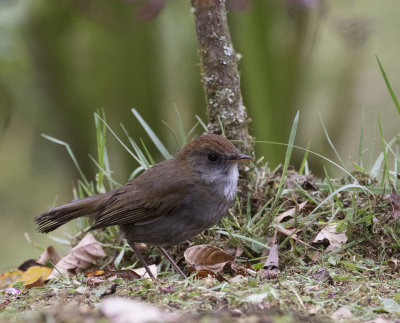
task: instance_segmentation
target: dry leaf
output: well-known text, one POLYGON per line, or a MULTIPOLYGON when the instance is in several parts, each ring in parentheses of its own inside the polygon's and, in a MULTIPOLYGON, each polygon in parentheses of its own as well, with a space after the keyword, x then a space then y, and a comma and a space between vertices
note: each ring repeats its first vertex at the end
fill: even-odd
POLYGON ((52 246, 50 246, 46 248, 46 249, 41 255, 37 261, 37 263, 42 265, 46 265, 50 262, 53 264, 57 264, 60 260, 61 258, 52 246))
MULTIPOLYGON (((226 281, 226 280, 220 273, 216 273, 213 271, 206 269, 202 269, 196 272, 196 274, 192 277, 195 279, 202 280, 200 279, 205 279, 209 277, 211 277, 216 279, 221 283, 226 281)), ((192 271, 195 271, 193 268, 192 271)))
POLYGON ((27 269, 27 271, 23 272, 21 276, 18 280, 19 281, 24 281, 25 283, 25 287, 29 288, 42 286, 44 285, 43 280, 44 282, 51 273, 53 269, 48 267, 40 266, 33 266, 27 269))
POLYGON ((220 248, 209 245, 199 245, 188 248, 184 253, 184 257, 189 267, 193 267, 197 271, 204 269, 217 273, 221 272, 223 268, 227 262, 233 259, 232 256, 227 253, 220 248))
POLYGON ((330 223, 324 227, 317 235, 312 242, 316 243, 321 242, 325 239, 327 239, 328 240, 330 244, 326 250, 327 251, 331 251, 340 248, 342 244, 346 243, 347 241, 347 237, 345 233, 337 233, 336 229, 338 224, 336 223, 330 223))
POLYGON ((55 278, 61 274, 68 276, 81 272, 88 268, 95 261, 99 258, 105 257, 105 254, 100 243, 94 238, 93 234, 88 233, 73 249, 57 263, 55 268, 48 278, 49 279, 55 278))
POLYGON ((279 270, 279 264, 278 245, 274 244, 271 248, 267 259, 261 271, 261 275, 262 279, 273 279, 277 277, 280 271, 279 270))
POLYGON ((31 266, 25 271, 17 270, 13 270, 9 272, 5 273, 0 276, 0 289, 11 287, 17 282, 23 281, 26 288, 38 287, 44 285, 44 280, 49 276, 53 269, 47 267, 39 266, 31 266))
POLYGON ((87 281, 87 285, 92 286, 97 286, 102 283, 106 281, 112 281, 118 278, 121 278, 125 280, 130 281, 141 278, 141 276, 136 273, 132 270, 110 270, 106 271, 100 270, 94 270, 96 271, 91 271, 86 273, 85 276, 90 277, 87 281))
POLYGON ((297 206, 288 210, 284 212, 278 216, 272 221, 275 223, 280 223, 284 218, 288 217, 292 217, 296 212, 296 208, 297 208, 297 212, 301 211, 306 205, 308 201, 305 201, 303 202, 297 206))
POLYGON ((23 272, 20 270, 14 270, 7 272, 0 275, 0 289, 5 289, 3 288, 11 287, 21 276, 23 272))
POLYGON ((177 321, 178 317, 159 308, 149 304, 132 300, 130 299, 119 297, 110 297, 103 301, 100 307, 105 316, 114 323, 136 323, 159 322, 170 322, 177 321))
POLYGON ((316 273, 312 275, 312 279, 313 277, 316 281, 323 282, 328 282, 329 284, 333 284, 334 281, 333 280, 327 268, 322 267, 318 269, 316 273))
MULTIPOLYGON (((150 277, 147 272, 145 268, 143 267, 135 269, 131 269, 137 274, 142 278, 146 278, 150 279, 150 277)), ((151 272, 156 279, 157 277, 157 267, 154 263, 153 265, 148 266, 151 272)))
POLYGON ((400 264, 399 264, 397 259, 389 259, 387 264, 388 264, 389 267, 393 273, 396 272, 398 272, 400 269, 400 264))
POLYGON ((41 287, 45 285, 42 274, 37 280, 29 284, 25 284, 25 286, 28 290, 29 289, 36 287, 41 287))
POLYGON ((393 208, 393 212, 392 216, 394 219, 398 219, 400 216, 400 195, 396 193, 396 192, 393 186, 392 189, 392 191, 389 197, 390 202, 391 202, 393 208))

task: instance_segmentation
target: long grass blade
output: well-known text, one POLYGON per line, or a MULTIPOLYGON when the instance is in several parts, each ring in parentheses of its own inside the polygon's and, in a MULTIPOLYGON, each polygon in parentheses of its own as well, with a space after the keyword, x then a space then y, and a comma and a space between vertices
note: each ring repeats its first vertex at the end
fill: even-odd
POLYGON ((271 207, 271 209, 275 209, 274 208, 281 196, 284 186, 285 179, 292 153, 297 130, 297 128, 299 117, 299 111, 298 111, 293 122, 290 134, 286 152, 285 157, 284 166, 277 193, 275 197, 275 199, 271 207))
POLYGON ((387 175, 388 184, 390 184, 390 177, 388 161, 387 150, 387 146, 383 138, 383 130, 379 114, 378 116, 378 123, 380 138, 381 143, 382 147, 382 151, 384 159, 384 167, 382 176, 382 180, 381 185, 385 184, 384 183, 385 177, 387 175))
POLYGON ((386 84, 386 86, 391 96, 393 102, 399 114, 400 114, 400 106, 395 94, 391 86, 390 82, 382 65, 377 55, 376 54, 376 58, 378 62, 380 70, 386 84))
POLYGON ((156 147, 165 159, 170 159, 174 158, 172 156, 168 151, 154 132, 141 116, 136 109, 132 108, 131 110, 134 115, 136 118, 140 123, 148 135, 155 145, 156 147))
POLYGON ((358 164, 361 168, 362 166, 362 159, 363 149, 364 131, 364 123, 365 111, 363 107, 361 117, 361 125, 360 138, 359 145, 358 160, 358 164))
POLYGON ((42 136, 43 137, 48 140, 57 144, 64 146, 71 158, 81 177, 83 181, 86 186, 90 187, 90 184, 79 165, 79 164, 69 144, 61 140, 55 138, 51 136, 45 134, 41 134, 42 136))
POLYGON ((340 162, 343 166, 345 165, 343 161, 335 147, 332 141, 331 140, 326 127, 322 118, 321 114, 319 114, 320 119, 324 132, 325 135, 327 139, 329 144, 340 162))

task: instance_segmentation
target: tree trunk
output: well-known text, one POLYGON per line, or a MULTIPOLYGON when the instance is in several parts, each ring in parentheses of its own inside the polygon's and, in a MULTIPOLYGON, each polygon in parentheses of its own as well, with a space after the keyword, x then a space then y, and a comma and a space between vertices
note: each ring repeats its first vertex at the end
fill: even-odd
POLYGON ((238 60, 238 56, 233 48, 226 15, 225 0, 191 0, 199 46, 199 52, 201 67, 201 74, 205 94, 207 109, 207 114, 209 121, 208 128, 211 133, 224 134, 228 139, 239 140, 236 144, 241 151, 248 154, 252 153, 253 149, 252 139, 248 132, 248 124, 250 120, 247 115, 246 109, 243 103, 240 87, 240 77, 237 64, 238 60))

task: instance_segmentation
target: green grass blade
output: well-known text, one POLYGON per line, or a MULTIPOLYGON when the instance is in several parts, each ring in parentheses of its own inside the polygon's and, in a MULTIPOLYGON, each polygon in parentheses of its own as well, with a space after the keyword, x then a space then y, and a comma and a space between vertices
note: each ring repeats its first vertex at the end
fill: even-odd
POLYGON ((185 133, 183 122, 180 112, 176 104, 174 104, 174 108, 178 130, 179 135, 180 149, 184 147, 182 146, 185 146, 187 142, 187 137, 185 133))
POLYGON ((220 117, 221 116, 218 116, 218 121, 220 126, 221 132, 221 134, 224 138, 225 136, 225 131, 224 126, 220 117))
POLYGON ((101 168, 101 165, 96 160, 93 156, 89 155, 89 157, 97 167, 100 170, 98 171, 102 171, 104 175, 112 185, 111 187, 117 186, 115 187, 121 187, 122 185, 114 180, 111 176, 109 170, 108 172, 105 168, 101 168))
POLYGON ((154 132, 141 116, 136 109, 132 108, 131 110, 134 115, 136 118, 140 123, 148 135, 155 145, 156 147, 165 159, 170 159, 174 158, 172 156, 168 151, 154 132))
POLYGON ((143 149, 144 149, 147 156, 147 158, 149 162, 151 165, 155 165, 155 162, 153 158, 147 148, 143 140, 140 137, 141 144, 142 142, 143 149))
MULTIPOLYGON (((308 149, 299 146, 293 145, 293 149, 294 148, 304 151, 308 151, 311 154, 316 156, 330 163, 341 170, 342 171, 354 180, 356 180, 356 178, 348 171, 345 168, 326 157, 322 155, 311 150, 306 150, 308 149)), ((255 140, 251 142, 257 143, 268 144, 270 144, 284 146, 288 146, 288 144, 284 143, 269 141, 255 140)))
POLYGON ((359 145, 358 160, 358 165, 362 167, 362 157, 363 149, 364 131, 364 123, 365 111, 363 107, 361 117, 361 129, 359 145))
MULTIPOLYGON (((99 111, 96 113, 94 113, 94 117, 96 132, 97 147, 98 157, 99 170, 98 174, 96 178, 96 188, 99 193, 105 193, 105 189, 103 181, 104 177, 104 171, 103 173, 104 165, 105 154, 106 140, 106 128, 104 124, 100 122, 100 120, 96 117, 100 115, 99 111)), ((105 121, 105 113, 102 109, 102 117, 105 121)))
POLYGON ((279 184, 277 193, 274 201, 270 209, 274 209, 278 201, 281 196, 284 186, 284 183, 285 179, 292 153, 294 145, 294 141, 296 136, 298 122, 299 116, 299 111, 298 111, 293 122, 290 134, 286 152, 285 156, 284 167, 282 173, 281 179, 279 184))
POLYGON ((333 150, 338 159, 343 166, 345 165, 343 161, 335 147, 332 141, 331 140, 326 127, 322 118, 321 114, 319 114, 320 119, 324 132, 325 135, 327 139, 329 144, 333 150))
POLYGON ((216 230, 217 233, 228 236, 232 236, 236 238, 238 238, 242 240, 247 241, 256 245, 262 248, 268 249, 269 251, 270 247, 265 243, 263 243, 259 241, 249 237, 234 233, 227 232, 222 230, 216 230))
POLYGON ((65 142, 45 134, 41 134, 42 136, 43 137, 48 140, 57 144, 64 146, 70 156, 82 179, 86 186, 90 187, 90 184, 79 165, 79 164, 69 144, 65 142))
POLYGON ((106 122, 99 116, 98 115, 98 119, 104 123, 107 128, 111 133, 124 148, 139 164, 140 162, 140 161, 138 157, 128 148, 125 144, 116 134, 106 122))
POLYGON ((311 147, 311 140, 310 140, 307 145, 305 153, 299 170, 299 174, 301 175, 305 172, 304 171, 307 161, 310 147, 311 147))
POLYGON ((387 151, 387 147, 383 138, 383 131, 381 123, 380 117, 378 114, 378 123, 380 138, 381 143, 382 147, 382 151, 384 159, 384 167, 382 177, 382 185, 384 184, 385 176, 387 175, 388 184, 391 184, 390 177, 389 169, 387 151))
POLYGON ((198 121, 202 127, 205 132, 208 132, 208 128, 207 126, 201 118, 197 115, 195 116, 198 121))
POLYGON ((395 94, 391 86, 390 82, 382 65, 377 55, 376 54, 376 58, 378 62, 380 70, 386 84, 386 86, 392 98, 392 100, 399 114, 400 114, 400 106, 395 94))

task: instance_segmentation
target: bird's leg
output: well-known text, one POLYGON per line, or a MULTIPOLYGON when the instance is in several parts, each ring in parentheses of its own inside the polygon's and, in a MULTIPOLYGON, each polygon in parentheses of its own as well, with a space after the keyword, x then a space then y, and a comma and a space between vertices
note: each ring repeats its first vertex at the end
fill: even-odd
POLYGON ((142 255, 139 250, 134 243, 135 242, 129 242, 128 240, 128 243, 139 259, 150 277, 153 281, 154 282, 156 283, 156 280, 154 276, 148 266, 142 255))
POLYGON ((174 268, 178 274, 179 273, 183 278, 187 278, 185 274, 183 272, 178 266, 175 262, 169 255, 166 250, 162 247, 157 247, 161 253, 165 256, 174 268))

